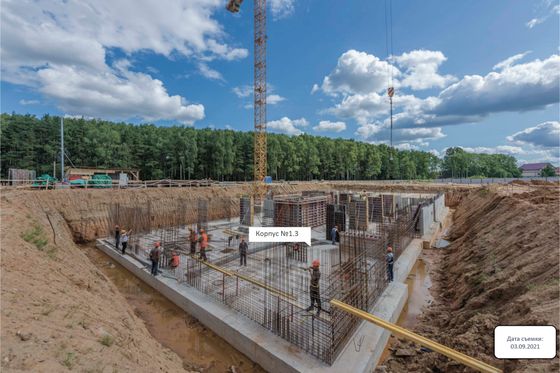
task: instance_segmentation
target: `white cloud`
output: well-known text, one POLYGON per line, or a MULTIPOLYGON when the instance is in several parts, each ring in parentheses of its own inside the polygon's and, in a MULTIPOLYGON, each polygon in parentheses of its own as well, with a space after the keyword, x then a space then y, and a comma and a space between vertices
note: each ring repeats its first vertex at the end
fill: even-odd
MULTIPOLYGON (((560 160, 560 148, 545 148, 534 146, 529 144, 522 147, 507 145, 500 145, 493 147, 467 147, 461 146, 465 151, 473 153, 494 154, 502 154, 514 156, 520 163, 535 162, 547 162, 558 163, 560 160)), ((442 153, 445 153, 446 149, 442 149, 442 153)))
POLYGON ((318 125, 317 125, 312 128, 316 131, 325 131, 340 132, 345 130, 347 125, 343 122, 342 122, 320 121, 318 125))
POLYGON ((440 157, 441 155, 441 154, 438 150, 434 149, 431 149, 428 151, 437 157, 440 157))
POLYGON ((527 27, 531 29, 537 25, 543 23, 546 19, 548 17, 543 17, 539 18, 534 18, 527 22, 526 25, 527 27))
POLYGON ((494 70, 503 70, 503 69, 511 67, 514 63, 520 60, 526 56, 528 54, 532 52, 530 51, 525 51, 527 52, 520 53, 510 57, 500 62, 493 67, 494 70))
POLYGON ((400 81, 402 86, 409 87, 414 90, 419 90, 437 87, 442 88, 446 86, 450 83, 457 80, 453 75, 441 75, 437 72, 441 64, 447 60, 443 53, 439 51, 419 50, 415 50, 410 52, 394 57, 396 63, 405 70, 404 78, 400 81))
POLYGON ((352 118, 357 119, 358 123, 363 124, 381 115, 387 114, 389 111, 389 99, 374 92, 367 94, 357 94, 343 98, 341 102, 330 108, 324 111, 327 113, 332 114, 340 118, 352 118))
POLYGON ((307 127, 309 123, 305 118, 295 119, 293 120, 287 117, 284 117, 279 120, 271 121, 267 122, 267 128, 291 135, 299 135, 304 132, 299 128, 303 127, 307 127))
MULTIPOLYGON (((443 138, 446 136, 440 127, 433 127, 429 128, 421 127, 416 128, 404 128, 406 129, 393 128, 393 143, 401 143, 406 142, 427 145, 426 140, 438 140, 443 138)), ((364 140, 383 143, 389 143, 391 138, 391 133, 390 126, 380 123, 367 123, 369 124, 360 125, 355 134, 364 140)))
POLYGON ((240 98, 244 98, 249 96, 252 95, 253 91, 253 87, 249 85, 242 85, 244 86, 235 87, 231 90, 240 98))
POLYGON ((328 75, 324 79, 321 88, 326 94, 335 95, 339 93, 350 94, 367 94, 373 92, 378 92, 386 89, 387 85, 390 80, 390 71, 393 70, 393 74, 396 78, 400 75, 399 71, 388 63, 379 59, 376 56, 354 50, 348 50, 339 57, 336 68, 328 75))
POLYGON ((22 105, 26 106, 27 105, 36 105, 40 103, 40 101, 38 100, 29 100, 21 99, 20 101, 19 99, 19 104, 22 105))
POLYGON ((502 154, 513 155, 526 154, 522 148, 513 146, 503 145, 492 147, 460 147, 467 152, 471 153, 494 154, 502 154))
MULTIPOLYGON (((107 113, 130 114, 144 118, 178 119, 187 122, 203 117, 204 109, 202 105, 187 105, 182 97, 168 95, 161 82, 145 74, 119 71, 122 67, 107 65, 106 60, 111 58, 110 50, 114 48, 123 51, 130 59, 137 52, 159 54, 169 58, 176 54, 186 56, 204 62, 219 58, 230 61, 247 57, 247 49, 234 47, 223 42, 228 38, 221 25, 213 16, 216 11, 223 11, 223 3, 218 0, 163 0, 156 2, 148 0, 84 0, 80 1, 18 0, 4 0, 0 20, 2 40, 0 45, 2 60, 2 80, 29 86, 59 101, 57 106, 78 111, 78 107, 83 107, 83 111, 102 118, 107 113), (147 113, 145 108, 114 107, 120 103, 128 103, 134 94, 139 94, 139 102, 145 95, 154 94, 154 103, 146 106, 156 110, 151 114, 147 113), (61 92, 60 87, 74 89, 96 99, 91 103, 61 92), (111 94, 110 90, 125 91, 125 98, 111 94), (105 87, 94 84, 117 84, 113 87, 105 87), (146 92, 136 92, 138 88, 154 90, 146 92), (59 82, 51 81, 51 76, 58 76, 59 82), (163 108, 170 109, 168 116, 163 108), (101 104, 108 104, 107 111, 101 104), (59 74, 65 70, 69 75, 59 74)), ((219 79, 220 73, 202 64, 201 72, 214 79, 219 79)))
POLYGON ((414 50, 391 59, 395 64, 402 68, 403 72, 392 64, 368 53, 354 50, 348 50, 339 57, 336 68, 324 78, 320 87, 315 84, 312 89, 312 94, 320 90, 329 95, 341 94, 345 95, 379 93, 384 92, 391 83, 395 88, 402 87, 409 87, 414 90, 419 90, 437 87, 441 89, 457 79, 451 75, 441 75, 437 72, 441 64, 447 60, 444 54, 440 51, 420 50, 414 50))
POLYGON ((294 4, 295 0, 268 0, 271 8, 271 12, 274 20, 278 20, 289 16, 294 13, 294 4))
POLYGON ((267 104, 274 105, 275 105, 285 100, 285 98, 277 94, 270 94, 272 95, 268 95, 266 99, 267 100, 267 104))
POLYGON ((540 12, 545 11, 548 13, 546 14, 532 19, 525 24, 530 29, 544 22, 552 15, 556 15, 560 14, 560 6, 557 1, 551 0, 546 0, 541 3, 538 8, 540 8, 540 12), (550 6, 554 3, 557 3, 552 7, 550 6))
POLYGON ((198 69, 201 75, 209 79, 214 80, 224 81, 222 74, 218 71, 211 68, 205 63, 201 61, 198 65, 198 69))
POLYGON ((438 126, 474 122, 478 122, 491 113, 525 111, 543 108, 560 100, 560 56, 554 55, 544 60, 536 60, 522 64, 509 66, 498 72, 490 72, 485 76, 469 75, 445 89, 436 97, 431 97, 419 101, 414 111, 406 110, 395 115, 395 124, 399 127, 430 126, 438 126))
POLYGON ((72 115, 100 116, 117 119, 131 118, 135 117, 150 121, 164 119, 173 119, 189 124, 204 118, 204 106, 199 104, 188 104, 180 95, 170 96, 160 80, 154 79, 145 73, 134 72, 118 67, 109 71, 97 72, 70 66, 54 66, 39 70, 37 74, 40 85, 40 92, 57 100, 60 104, 61 109, 72 115))
POLYGON ((515 133, 512 135, 507 137, 507 140, 519 144, 528 144, 545 147, 553 147, 557 148, 560 147, 560 121, 548 121, 515 133))
POLYGON ((320 90, 320 86, 317 84, 313 84, 313 85, 312 89, 310 93, 313 94, 320 90))
POLYGON ((400 151, 404 151, 419 150, 420 148, 420 147, 416 145, 409 143, 408 143, 404 142, 406 143, 401 143, 393 146, 400 151))

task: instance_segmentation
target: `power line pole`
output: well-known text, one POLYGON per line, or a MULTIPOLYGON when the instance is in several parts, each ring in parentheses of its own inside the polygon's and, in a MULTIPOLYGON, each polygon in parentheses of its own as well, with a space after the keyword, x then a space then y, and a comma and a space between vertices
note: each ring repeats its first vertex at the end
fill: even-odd
POLYGON ((64 122, 63 117, 61 117, 60 128, 61 148, 61 182, 65 181, 64 180, 64 122))

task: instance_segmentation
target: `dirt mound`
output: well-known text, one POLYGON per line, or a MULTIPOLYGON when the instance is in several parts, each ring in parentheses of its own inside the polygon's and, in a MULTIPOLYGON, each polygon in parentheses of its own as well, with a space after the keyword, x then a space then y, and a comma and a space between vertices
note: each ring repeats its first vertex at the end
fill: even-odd
POLYGON ((121 294, 72 242, 72 234, 59 214, 52 211, 48 216, 39 209, 28 206, 26 195, 18 192, 3 192, 1 203, 1 281, 2 285, 1 334, 2 345, 1 364, 3 372, 25 371, 56 372, 69 370, 98 372, 129 371, 184 371, 181 359, 169 350, 162 347, 149 333, 141 320, 136 317, 121 294))
MULTIPOLYGON (((118 208, 122 210, 139 206, 149 207, 151 221, 155 228, 171 225, 178 217, 182 217, 182 224, 188 224, 197 222, 198 201, 205 198, 208 202, 208 216, 210 220, 223 218, 230 213, 234 216, 239 213, 239 196, 251 193, 251 183, 228 186, 197 187, 189 188, 158 188, 115 190, 67 190, 31 191, 22 191, 33 206, 47 212, 59 212, 73 232, 73 237, 76 242, 88 242, 111 234, 111 229, 116 222, 112 221, 111 214, 112 209, 118 208)), ((273 185, 272 190, 274 194, 284 194, 295 193, 308 190, 324 190, 328 188, 328 184, 310 183, 287 183, 273 185)), ((118 223, 127 226, 124 222, 118 223)))
MULTIPOLYGON (((518 360, 500 361, 493 357, 493 329, 498 325, 553 325, 559 328, 559 222, 559 189, 543 189, 509 196, 496 193, 488 189, 473 190, 459 205, 454 216, 455 221, 448 238, 453 241, 446 251, 442 252, 441 265, 435 276, 439 288, 435 303, 420 317, 416 330, 421 334, 510 372, 545 371, 559 371, 558 359, 550 360, 518 360)), ((405 358, 392 357, 387 364, 390 371, 410 371, 411 367, 428 367, 435 371, 466 371, 469 370, 436 353, 421 353, 418 346, 413 346, 407 343, 399 343, 396 348, 408 348, 414 351, 413 356, 405 358)))

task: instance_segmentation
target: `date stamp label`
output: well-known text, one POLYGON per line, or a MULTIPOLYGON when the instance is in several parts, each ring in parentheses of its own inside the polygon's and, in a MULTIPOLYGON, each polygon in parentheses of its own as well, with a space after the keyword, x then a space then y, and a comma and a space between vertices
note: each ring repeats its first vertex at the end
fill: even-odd
POLYGON ((497 359, 553 359, 556 355, 556 328, 553 326, 497 326, 494 331, 494 354, 497 359))

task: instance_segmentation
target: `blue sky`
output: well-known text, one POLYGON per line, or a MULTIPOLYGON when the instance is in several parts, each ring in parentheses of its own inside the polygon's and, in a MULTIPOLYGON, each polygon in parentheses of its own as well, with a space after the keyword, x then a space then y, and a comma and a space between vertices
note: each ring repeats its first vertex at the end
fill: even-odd
MULTIPOLYGON (((357 0, 345 2, 322 0, 268 0, 268 37, 269 131, 296 135, 303 133, 381 143, 389 141, 387 87, 393 70, 395 118, 394 144, 402 149, 419 149, 441 154, 447 146, 461 146, 468 150, 490 153, 501 152, 516 156, 519 161, 551 161, 557 165, 560 132, 559 113, 560 68, 559 45, 559 2, 550 0, 522 1, 453 1, 357 0), (392 7, 392 56, 387 55, 385 17, 392 7)), ((2 112, 62 114, 165 125, 176 124, 242 130, 252 130, 252 1, 246 0, 239 15, 225 11, 225 0, 182 0, 143 1, 123 0, 45 1, 4 0, 3 5, 1 51, 2 64, 1 101, 2 112)))

